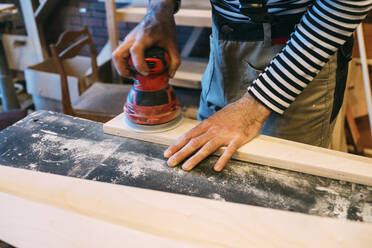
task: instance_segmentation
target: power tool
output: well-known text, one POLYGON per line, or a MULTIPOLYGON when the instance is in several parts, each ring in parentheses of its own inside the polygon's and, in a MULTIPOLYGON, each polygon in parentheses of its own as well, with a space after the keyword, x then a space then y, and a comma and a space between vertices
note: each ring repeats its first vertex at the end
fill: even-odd
POLYGON ((177 126, 182 120, 180 105, 173 88, 169 83, 168 70, 170 59, 168 54, 164 49, 157 47, 152 47, 145 50, 145 61, 149 69, 149 74, 145 76, 139 73, 135 68, 131 57, 129 60, 129 66, 135 77, 133 86, 128 94, 126 102, 123 108, 124 112, 124 120, 126 125, 135 131, 142 132, 158 132, 168 130, 177 126))

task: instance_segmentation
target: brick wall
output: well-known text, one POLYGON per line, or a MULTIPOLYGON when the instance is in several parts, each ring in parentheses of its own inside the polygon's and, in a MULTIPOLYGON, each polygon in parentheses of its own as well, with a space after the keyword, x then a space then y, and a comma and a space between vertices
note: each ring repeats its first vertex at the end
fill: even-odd
MULTIPOLYGON (((100 51, 108 40, 108 35, 106 25, 105 7, 103 2, 99 2, 96 0, 60 0, 60 2, 49 17, 45 22, 43 28, 47 44, 54 43, 62 32, 68 29, 79 29, 85 25, 88 26, 92 34, 95 45, 98 51, 100 51)), ((192 53, 192 56, 199 57, 208 57, 209 51, 209 39, 210 29, 204 29, 204 30, 199 40, 192 53)), ((180 50, 182 49, 192 30, 192 27, 177 27, 177 38, 180 50)), ((120 38, 123 38, 130 30, 134 28, 136 24, 132 23, 119 23, 119 30, 120 38)), ((18 28, 16 32, 25 34, 25 30, 22 28, 23 24, 23 19, 21 14, 20 20, 17 24, 18 28)), ((2 2, 15 4, 19 7, 19 0, 3 0, 2 2)), ((122 7, 126 4, 117 4, 118 7, 122 7)))
MULTIPOLYGON (((46 22, 44 26, 44 30, 48 44, 56 41, 59 35, 66 29, 78 29, 85 25, 88 26, 92 34, 94 42, 99 52, 107 41, 108 35, 106 25, 105 7, 103 2, 99 2, 96 0, 63 0, 55 9, 55 13, 52 14, 46 22), (85 14, 82 10, 86 10, 85 14)), ((205 29, 192 55, 199 57, 207 57, 209 53, 209 46, 208 37, 211 29, 205 29)), ((177 37, 180 49, 184 46, 185 42, 192 31, 192 27, 177 27, 177 37)), ((119 23, 119 30, 120 38, 123 38, 130 30, 134 28, 136 24, 132 23, 119 23)), ((117 4, 118 7, 123 7, 123 4, 117 4)))
POLYGON ((79 29, 84 26, 88 26, 93 36, 97 50, 99 50, 103 47, 107 40, 107 35, 104 3, 93 0, 63 0, 58 4, 53 13, 47 20, 44 25, 44 30, 47 43, 54 43, 62 32, 68 29, 79 29))

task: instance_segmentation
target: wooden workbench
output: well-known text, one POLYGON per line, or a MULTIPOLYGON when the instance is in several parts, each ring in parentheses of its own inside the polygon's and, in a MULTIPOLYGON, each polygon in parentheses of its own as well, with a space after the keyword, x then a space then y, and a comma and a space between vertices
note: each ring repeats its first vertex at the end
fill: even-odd
POLYGON ((169 168, 162 155, 166 146, 103 134, 102 124, 45 111, 38 111, 0 133, 0 217, 2 221, 0 225, 0 239, 21 242, 13 244, 21 247, 32 242, 29 248, 47 244, 58 248, 77 243, 81 247, 102 247, 107 241, 107 247, 113 247, 124 240, 135 247, 151 243, 155 247, 173 247, 179 241, 189 241, 193 244, 213 244, 214 240, 236 248, 242 238, 245 244, 263 244, 267 247, 296 247, 300 244, 309 244, 312 235, 323 236, 307 247, 329 241, 332 247, 348 247, 349 242, 361 242, 368 247, 372 225, 360 225, 352 222, 344 223, 345 219, 372 223, 372 191, 370 187, 244 162, 232 160, 221 173, 213 172, 212 165, 216 160, 215 156, 209 157, 191 172, 185 172, 179 168, 169 168), (191 221, 196 223, 197 233, 186 233, 181 229, 178 233, 173 227, 191 221), (211 232, 220 225, 224 226, 226 236, 210 237, 211 232), (133 229, 127 228, 132 221, 140 221, 141 216, 150 230, 140 226, 133 229), (275 233, 274 240, 259 238, 258 233, 267 231, 275 233), (241 223, 239 234, 234 223, 241 223), (308 218, 309 215, 332 218, 308 218), (182 195, 197 196, 193 199, 186 198, 182 195), (223 201, 241 203, 226 205, 223 201), (337 237, 344 230, 349 234, 337 237), (307 215, 292 214, 288 211, 302 213, 307 215), (144 231, 148 234, 139 234, 136 230, 144 231), (152 189, 144 192, 137 188, 152 189), (201 198, 215 199, 207 202, 201 198), (287 211, 273 211, 268 209, 279 209, 287 211), (265 207, 255 209, 251 205, 265 207), (161 193, 157 191, 169 192, 177 194, 161 193), (172 242, 167 234, 175 238, 172 242), (118 185, 135 186, 126 188, 118 185), (64 242, 56 244, 55 239, 64 242), (248 219, 254 221, 246 225, 248 219), (170 234, 169 230, 175 230, 174 234, 170 234), (203 237, 202 230, 208 235, 203 237), (176 218, 174 210, 179 213, 176 218), (107 182, 102 184, 94 181, 107 182))
POLYGON ((207 198, 299 212, 322 216, 363 221, 372 223, 372 191, 370 187, 294 172, 272 168, 265 166, 232 160, 226 168, 220 173, 213 172, 212 166, 218 157, 212 156, 204 161, 191 172, 185 172, 179 168, 169 168, 162 154, 166 146, 103 134, 102 124, 45 111, 38 111, 0 133, 0 165, 8 166, 98 181, 132 186, 207 198))

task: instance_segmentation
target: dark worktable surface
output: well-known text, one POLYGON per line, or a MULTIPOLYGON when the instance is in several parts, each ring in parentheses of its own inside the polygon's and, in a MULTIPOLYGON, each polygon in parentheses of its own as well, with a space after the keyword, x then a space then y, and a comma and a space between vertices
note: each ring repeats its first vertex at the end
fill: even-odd
POLYGON ((166 147, 162 145, 104 134, 102 124, 47 111, 37 111, 14 125, 0 132, 0 165, 9 166, 92 180, 138 187, 208 198, 223 201, 227 201, 324 216, 368 222, 372 223, 372 188, 366 186, 315 176, 273 168, 266 166, 232 160, 221 173, 214 172, 212 166, 218 157, 211 156, 190 172, 184 172, 180 167, 170 168, 166 165, 166 161, 163 157, 163 152, 166 147))

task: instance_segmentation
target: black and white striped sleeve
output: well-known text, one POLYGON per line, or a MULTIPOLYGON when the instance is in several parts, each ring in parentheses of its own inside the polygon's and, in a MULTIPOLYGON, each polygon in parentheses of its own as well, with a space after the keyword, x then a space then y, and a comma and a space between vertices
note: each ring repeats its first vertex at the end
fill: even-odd
POLYGON ((277 113, 282 114, 313 79, 339 47, 342 46, 351 35, 361 21, 365 18, 372 6, 372 0, 315 0, 313 6, 309 7, 307 11, 302 18, 301 22, 297 25, 289 40, 281 52, 273 59, 268 67, 259 76, 248 89, 248 92, 264 105, 268 108, 277 113))

